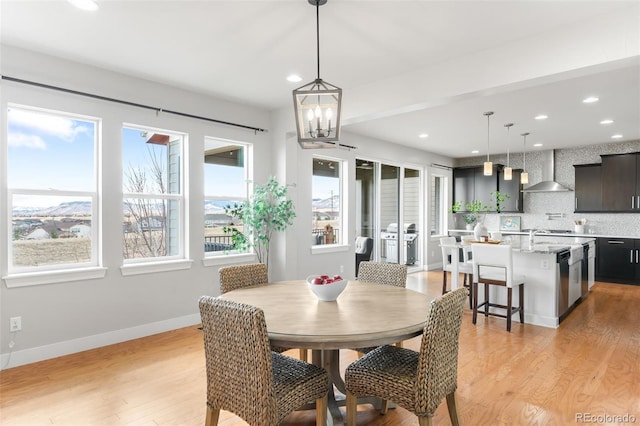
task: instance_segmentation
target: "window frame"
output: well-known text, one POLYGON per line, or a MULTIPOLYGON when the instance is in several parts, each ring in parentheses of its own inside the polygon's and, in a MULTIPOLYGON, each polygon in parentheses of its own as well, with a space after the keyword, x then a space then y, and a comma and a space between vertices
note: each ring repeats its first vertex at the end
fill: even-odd
MULTIPOLYGON (((179 194, 165 193, 139 193, 125 192, 124 186, 125 178, 125 159, 123 154, 121 158, 122 170, 122 189, 123 215, 125 199, 157 199, 169 201, 177 201, 179 206, 178 211, 178 222, 179 241, 177 254, 157 257, 146 257, 125 259, 124 254, 124 232, 123 230, 121 272, 124 276, 184 269, 189 268, 192 262, 188 257, 189 249, 189 239, 187 218, 189 217, 189 207, 187 201, 187 186, 185 180, 188 175, 188 161, 185 161, 188 150, 188 133, 176 130, 171 130, 127 122, 123 122, 121 128, 121 145, 124 144, 123 133, 125 129, 166 134, 181 137, 179 152, 180 157, 179 168, 179 194)), ((169 185, 169 173, 167 169, 167 188, 169 185)), ((168 225, 164 231, 169 233, 168 225)))
POLYGON ((434 203, 438 201, 439 205, 430 205, 429 212, 431 214, 435 214, 438 207, 439 207, 439 219, 436 224, 439 228, 440 233, 432 233, 431 225, 436 222, 436 218, 430 218, 429 223, 429 238, 438 238, 447 235, 447 228, 448 214, 447 199, 448 177, 442 174, 432 173, 430 176, 431 179, 430 184, 430 190, 432 191, 433 195, 429 197, 430 203, 434 203), (437 201, 435 197, 435 180, 440 179, 438 198, 437 201))
MULTIPOLYGON (((338 242, 330 244, 311 244, 312 253, 321 253, 341 251, 346 251, 351 246, 347 241, 347 213, 346 208, 347 190, 348 174, 347 160, 335 157, 327 156, 319 154, 313 154, 312 158, 311 177, 311 199, 314 199, 313 178, 314 174, 313 167, 313 162, 317 159, 336 163, 338 170, 338 185, 340 192, 338 205, 339 211, 339 222, 338 242)), ((312 228, 313 233, 313 207, 311 204, 312 228)))
MULTIPOLYGON (((242 146, 244 151, 244 164, 243 164, 245 188, 245 194, 241 197, 234 197, 214 195, 207 195, 204 180, 207 174, 203 172, 203 202, 220 200, 221 201, 232 201, 241 202, 248 200, 249 196, 253 191, 253 162, 254 148, 252 143, 211 136, 205 136, 204 143, 208 140, 226 143, 229 145, 242 146)), ((256 258, 252 250, 249 248, 244 251, 237 250, 204 252, 204 257, 203 261, 205 266, 214 265, 231 262, 238 263, 249 261, 256 258)), ((205 236, 203 234, 203 242, 206 242, 205 236)), ((207 166, 203 160, 203 167, 207 166)))
POLYGON ((6 125, 3 132, 7 141, 9 121, 8 113, 9 109, 23 110, 80 121, 93 122, 93 191, 66 189, 45 189, 10 187, 8 179, 9 159, 9 147, 8 143, 3 148, 7 161, 5 165, 6 175, 2 178, 6 183, 6 205, 7 221, 7 243, 6 247, 7 275, 3 277, 8 287, 17 287, 87 279, 100 278, 106 274, 106 269, 102 265, 102 227, 103 223, 101 203, 102 161, 102 133, 103 121, 101 117, 11 102, 7 102, 5 109, 6 125), (42 266, 15 266, 13 256, 14 250, 12 237, 13 233, 12 225, 14 197, 20 195, 50 197, 76 197, 89 198, 91 202, 91 259, 87 262, 50 264, 42 266))

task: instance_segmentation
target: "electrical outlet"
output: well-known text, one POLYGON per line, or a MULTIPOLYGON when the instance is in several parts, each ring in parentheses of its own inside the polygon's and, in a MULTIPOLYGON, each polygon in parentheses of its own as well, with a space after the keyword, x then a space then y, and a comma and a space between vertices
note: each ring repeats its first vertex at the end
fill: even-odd
POLYGON ((541 266, 540 264, 541 269, 549 269, 549 263, 547 259, 542 259, 541 262, 541 266))
POLYGON ((22 329, 21 321, 21 317, 19 316, 17 317, 11 317, 10 320, 10 332, 14 332, 21 331, 22 329))
POLYGON ((340 265, 339 270, 340 268, 340 273, 344 273, 344 265, 340 265))

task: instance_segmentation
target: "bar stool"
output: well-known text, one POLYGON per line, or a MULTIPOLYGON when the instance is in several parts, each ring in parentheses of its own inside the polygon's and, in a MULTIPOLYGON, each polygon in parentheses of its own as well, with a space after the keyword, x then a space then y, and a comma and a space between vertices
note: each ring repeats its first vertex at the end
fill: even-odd
POLYGON ((483 306, 485 317, 490 315, 505 318, 507 322, 507 331, 511 332, 511 318, 514 313, 519 312, 520 322, 524 324, 524 286, 525 276, 513 274, 512 248, 510 245, 472 244, 473 268, 473 309, 472 322, 476 324, 478 309, 483 306), (489 285, 507 287, 507 305, 489 302, 489 285), (519 307, 512 307, 512 290, 514 286, 519 286, 519 307), (484 284, 485 290, 485 301, 478 306, 478 283, 484 284), (490 308, 497 308, 506 309, 506 314, 490 312, 490 308))
MULTIPOLYGON (((443 295, 448 292, 447 285, 447 273, 453 273, 453 267, 450 255, 451 256, 459 256, 458 251, 452 251, 451 246, 456 244, 456 237, 442 237, 440 240, 442 255, 443 270, 442 293, 443 295)), ((473 265, 469 258, 470 245, 463 240, 462 251, 463 249, 463 261, 458 261, 458 273, 464 273, 463 286, 469 290, 469 307, 472 308, 472 297, 473 292, 471 284, 472 279, 471 275, 473 272, 473 265)))

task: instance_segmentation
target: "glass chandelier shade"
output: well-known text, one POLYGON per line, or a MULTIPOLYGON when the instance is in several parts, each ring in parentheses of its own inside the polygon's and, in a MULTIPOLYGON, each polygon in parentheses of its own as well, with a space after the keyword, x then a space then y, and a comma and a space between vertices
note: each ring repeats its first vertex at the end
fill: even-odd
POLYGON ((317 49, 317 79, 294 90, 293 95, 294 109, 298 142, 303 149, 330 148, 337 147, 340 135, 342 89, 320 79, 319 30, 319 6, 325 4, 328 0, 307 0, 310 4, 316 7, 317 49))
POLYGON ((513 125, 513 123, 508 123, 504 125, 507 129, 508 138, 507 139, 507 165, 504 169, 504 179, 505 181, 509 181, 513 179, 512 174, 512 169, 510 166, 510 154, 509 150, 510 142, 510 129, 513 125))
POLYGON ((489 134, 490 116, 494 114, 494 113, 490 111, 488 112, 483 113, 487 118, 487 160, 484 164, 484 168, 483 173, 486 176, 491 176, 493 173, 493 165, 491 161, 489 156, 490 142, 489 134))
POLYGON ((523 135, 523 171, 521 174, 521 184, 527 184, 529 183, 529 179, 528 172, 526 172, 526 137, 530 134, 527 132, 521 134, 522 137, 523 135))

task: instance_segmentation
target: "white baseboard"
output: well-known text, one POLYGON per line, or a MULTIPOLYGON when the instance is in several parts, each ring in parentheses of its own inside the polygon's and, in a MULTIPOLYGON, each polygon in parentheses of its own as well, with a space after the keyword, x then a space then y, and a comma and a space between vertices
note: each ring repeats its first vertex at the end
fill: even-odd
POLYGON ((58 357, 113 344, 144 337, 198 324, 201 322, 199 313, 138 326, 80 338, 13 352, 0 354, 0 370, 15 367, 58 357))

